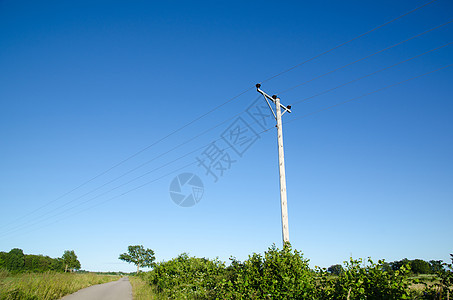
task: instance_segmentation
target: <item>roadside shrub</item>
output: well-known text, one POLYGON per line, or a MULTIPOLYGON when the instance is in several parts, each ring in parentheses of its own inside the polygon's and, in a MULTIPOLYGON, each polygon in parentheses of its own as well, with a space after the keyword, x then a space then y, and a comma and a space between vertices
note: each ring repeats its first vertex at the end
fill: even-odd
POLYGON ((308 260, 303 258, 300 252, 292 249, 290 244, 286 244, 281 251, 274 245, 265 252, 264 256, 254 253, 243 263, 233 259, 230 267, 225 267, 225 264, 217 260, 212 260, 190 257, 186 254, 182 254, 176 258, 169 261, 156 264, 153 270, 143 275, 148 282, 156 287, 158 293, 172 299, 305 299, 313 294, 313 273, 308 266, 308 260))
POLYGON ((296 250, 292 250, 291 246, 288 242, 281 251, 274 245, 265 252, 264 256, 254 253, 243 263, 234 260, 229 268, 228 276, 222 283, 222 287, 218 289, 217 297, 222 298, 226 298, 241 299, 245 298, 252 299, 307 299, 314 291, 313 275, 308 265, 309 260, 303 258, 302 253, 296 250))
POLYGON ((410 272, 410 265, 402 265, 397 271, 391 272, 385 270, 385 262, 381 260, 376 264, 370 259, 368 259, 368 265, 364 265, 361 259, 355 260, 351 258, 349 262, 345 262, 345 271, 336 278, 331 278, 325 269, 319 270, 320 278, 317 291, 317 299, 396 299, 410 299, 410 282, 408 279, 410 272))
POLYGON ((189 257, 185 252, 176 258, 166 262, 162 262, 155 264, 154 269, 144 275, 148 282, 155 286, 158 292, 172 299, 206 299, 212 297, 215 292, 217 284, 223 276, 225 272, 225 264, 217 260, 212 260, 201 258, 189 257))
POLYGON ((231 263, 227 268, 223 262, 201 258, 190 257, 186 254, 182 254, 176 258, 169 261, 156 264, 152 271, 139 275, 157 294, 157 299, 216 299, 301 299, 334 300, 364 299, 371 300, 386 299, 390 300, 403 299, 441 299, 448 298, 452 293, 452 276, 451 265, 444 265, 444 269, 434 278, 430 277, 431 283, 420 283, 419 276, 413 279, 408 276, 412 275, 410 261, 406 259, 399 262, 397 268, 381 259, 376 263, 369 259, 365 262, 361 259, 351 259, 342 266, 334 266, 339 275, 333 275, 333 268, 311 270, 308 264, 309 260, 304 258, 302 253, 292 249, 289 243, 280 250, 274 244, 263 254, 252 253, 244 263, 231 257, 231 263))

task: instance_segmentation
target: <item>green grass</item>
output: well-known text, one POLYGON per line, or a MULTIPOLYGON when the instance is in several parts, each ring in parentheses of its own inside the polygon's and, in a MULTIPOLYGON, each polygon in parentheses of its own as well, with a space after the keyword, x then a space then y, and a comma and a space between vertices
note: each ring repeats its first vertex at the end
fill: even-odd
POLYGON ((136 300, 161 299, 157 297, 152 286, 141 278, 142 277, 134 276, 130 276, 129 280, 132 286, 133 294, 133 299, 136 300))
POLYGON ((108 282, 118 280, 121 276, 101 275, 97 275, 92 273, 84 274, 58 273, 54 272, 38 273, 30 273, 12 274, 4 270, 0 270, 0 300, 49 300, 59 299, 64 296, 75 292, 81 289, 89 286, 108 282))

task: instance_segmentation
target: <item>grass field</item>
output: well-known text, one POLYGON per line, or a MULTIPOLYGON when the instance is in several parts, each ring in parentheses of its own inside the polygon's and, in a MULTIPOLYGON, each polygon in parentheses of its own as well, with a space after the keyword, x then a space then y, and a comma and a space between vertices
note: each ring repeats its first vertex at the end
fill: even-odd
POLYGON ((91 273, 86 274, 64 273, 49 272, 43 273, 32 273, 12 274, 4 270, 0 270, 0 300, 13 300, 17 299, 24 300, 55 300, 89 286, 108 282, 118 280, 121 276, 103 275, 98 275, 91 273))

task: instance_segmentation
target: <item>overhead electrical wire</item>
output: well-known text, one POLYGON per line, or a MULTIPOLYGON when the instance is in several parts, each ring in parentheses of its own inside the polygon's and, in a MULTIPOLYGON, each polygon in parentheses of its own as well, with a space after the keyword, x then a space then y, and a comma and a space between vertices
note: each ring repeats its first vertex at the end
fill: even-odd
MULTIPOLYGON (((176 146, 164 153, 159 155, 144 163, 98 187, 48 212, 34 219, 28 221, 30 222, 41 219, 45 216, 78 200, 91 193, 98 190, 106 185, 115 181, 153 161, 178 148, 188 143, 227 122, 247 111, 247 109, 240 112, 197 135, 176 146)), ((451 45, 451 42, 430 50, 387 67, 355 79, 324 91, 315 95, 303 99, 294 103, 295 104, 311 99, 352 83, 396 66, 445 47, 451 45)), ((160 167, 135 178, 121 185, 107 191, 75 206, 76 207, 98 198, 114 190, 138 179, 150 173, 163 167, 163 166, 160 167)), ((23 224, 7 230, 10 232, 22 228, 28 224, 23 224)), ((184 157, 205 147, 205 145, 183 156, 184 157)), ((175 161, 180 159, 177 159, 169 163, 169 164, 175 161)), ((167 166, 168 164, 163 165, 167 166)))
MULTIPOLYGON (((194 137, 189 139, 165 152, 147 161, 119 176, 78 197, 59 206, 51 211, 52 212, 86 196, 109 184, 114 182, 123 177, 159 158, 177 149, 199 137, 209 132, 230 120, 247 111, 245 110, 227 119, 208 129, 194 137)), ((351 65, 364 60, 406 42, 453 22, 451 19, 450 21, 423 32, 406 40, 385 48, 355 61, 311 79, 301 84, 294 86, 279 93, 280 94, 315 80, 351 65)), ((447 43, 447 44, 418 55, 406 60, 399 62, 396 64, 377 71, 330 89, 313 96, 294 102, 292 105, 305 101, 339 88, 351 83, 370 76, 405 62, 416 58, 449 45, 452 43, 447 43)))
POLYGON ((393 87, 397 86, 415 79, 434 73, 445 69, 453 66, 453 64, 449 64, 440 68, 424 73, 420 75, 416 76, 410 78, 378 89, 347 100, 324 108, 304 115, 284 122, 284 124, 292 123, 293 122, 310 116, 319 113, 339 106, 359 99, 376 93, 387 89, 393 87))
MULTIPOLYGON (((325 90, 322 92, 295 102, 295 104, 317 97, 349 84, 371 76, 417 58, 432 52, 439 50, 452 44, 453 42, 451 42, 430 50, 429 50, 417 55, 399 62, 378 70, 329 89, 325 90)), ((211 142, 187 153, 163 165, 132 179, 120 185, 106 191, 67 209, 51 216, 50 218, 57 216, 82 205, 92 201, 111 192, 112 191, 124 186, 160 169, 194 153, 208 146, 211 142)), ((196 136, 182 143, 170 150, 170 151, 183 145, 206 133, 206 132, 218 127, 221 125, 247 111, 247 109, 216 125, 196 136)), ((14 232, 33 225, 39 224, 42 220, 29 224, 23 224, 11 229, 6 233, 14 232)), ((55 211, 64 206, 63 205, 39 217, 38 220, 41 219, 50 213, 55 211)), ((150 160, 152 161, 164 155, 162 154, 150 160)), ((212 141, 215 142, 219 141, 222 138, 212 141)), ((124 176, 124 174, 116 178, 117 179, 124 176)), ((81 197, 74 199, 75 201, 81 197)), ((253 122, 252 125, 258 122, 253 122)), ((45 218, 46 221, 49 218, 45 218)), ((98 188, 94 190, 100 189, 98 188)))
POLYGON ((453 19, 440 25, 430 29, 397 43, 366 56, 345 65, 318 76, 304 82, 277 93, 278 94, 282 94, 313 81, 340 70, 352 65, 369 58, 400 45, 421 36, 440 28, 449 24, 453 22, 453 19))
POLYGON ((55 214, 47 218, 45 216, 63 207, 59 207, 48 212, 33 220, 38 220, 36 221, 31 220, 31 224, 28 223, 20 225, 11 229, 7 233, 9 234, 15 232, 24 228, 25 227, 29 227, 38 224, 43 221, 42 219, 46 220, 46 219, 55 217, 80 206, 87 203, 97 199, 128 184, 146 176, 167 166, 177 161, 190 155, 191 154, 204 148, 205 146, 198 148, 175 159, 165 164, 153 169, 126 182, 116 186, 95 196, 66 209, 55 214))
POLYGON ((373 72, 352 80, 337 86, 308 97, 302 99, 297 101, 290 105, 292 105, 297 104, 314 98, 320 96, 347 85, 358 81, 371 76, 389 69, 404 63, 420 57, 432 52, 439 50, 445 47, 450 46, 453 42, 449 42, 449 43, 443 45, 412 57, 394 64, 373 72))
MULTIPOLYGON (((192 163, 185 165, 184 166, 163 175, 146 183, 146 184, 135 187, 134 188, 120 194, 107 199, 101 202, 91 206, 83 209, 68 216, 55 220, 48 224, 38 227, 34 227, 34 228, 22 234, 26 234, 49 226, 57 223, 64 220, 67 220, 67 218, 73 217, 79 214, 111 201, 121 197, 140 188, 144 186, 162 179, 168 176, 176 173, 190 166, 195 164, 197 162, 192 162, 192 163)), ((6 236, 13 233, 8 233, 3 236, 6 236)))
MULTIPOLYGON (((54 203, 70 194, 107 173, 135 157, 149 149, 193 124, 208 115, 243 95, 254 88, 252 87, 243 91, 219 105, 210 110, 161 138, 153 143, 115 164, 102 172, 87 180, 60 196, 52 200, 21 216, 7 224, 4 226, 8 226, 12 223, 14 223, 27 217, 54 203)), ((311 58, 293 66, 292 67, 281 72, 266 79, 261 82, 266 82, 305 64, 347 44, 364 36, 396 21, 437 1, 438 0, 432 0, 397 17, 378 26, 347 41, 321 53, 311 58)))
POLYGON ((424 7, 437 1, 438 0, 435 0, 428 2, 414 9, 389 21, 370 30, 353 38, 334 47, 308 59, 283 71, 264 80, 260 83, 263 83, 273 79, 286 73, 292 71, 292 70, 301 66, 320 57, 352 42, 366 35, 390 24, 424 7))
MULTIPOLYGON (((24 224, 12 229, 7 232, 0 235, 0 237, 7 235, 12 234, 25 228, 33 226, 46 221, 51 218, 58 216, 82 205, 92 201, 109 193, 115 190, 131 183, 143 177, 161 169, 192 154, 205 148, 211 144, 221 140, 223 138, 219 138, 214 140, 183 155, 165 164, 151 170, 126 182, 108 190, 89 199, 79 203, 69 208, 59 212, 51 216, 35 222, 33 222, 30 224, 24 224)), ((150 183, 156 181, 155 180, 146 183, 143 186, 150 183)), ((224 150, 231 148, 232 146, 224 148, 224 150)), ((196 162, 189 164, 189 166, 194 164, 198 162, 196 162)), ((114 199, 118 196, 115 196, 109 199, 114 199)), ((138 189, 136 187, 130 191, 138 189)), ((262 132, 268 131, 267 129, 262 132)))
POLYGON ((247 89, 235 96, 226 101, 203 114, 168 134, 153 143, 142 149, 134 153, 134 154, 119 162, 102 172, 86 181, 62 195, 55 199, 50 201, 45 204, 22 216, 7 224, 6 226, 13 222, 15 222, 24 218, 61 199, 71 193, 77 190, 98 178, 102 176, 121 165, 163 141, 177 133, 201 119, 232 101, 241 96, 247 92, 253 89, 253 87, 247 89))
MULTIPOLYGON (((176 150, 189 143, 231 120, 245 112, 245 110, 232 116, 228 118, 214 126, 211 127, 199 134, 191 138, 190 138, 174 147, 147 161, 114 178, 103 184, 73 199, 68 201, 37 217, 27 220, 29 222, 34 220, 39 219, 46 215, 65 207, 70 204, 92 193, 97 191, 102 188, 135 171, 164 156, 176 150)), ((8 230, 12 230, 16 228, 22 226, 20 225, 14 227, 8 230)), ((257 99, 261 97, 258 95, 257 99)))
MULTIPOLYGON (((374 90, 374 91, 363 94, 324 108, 284 122, 282 123, 286 125, 293 122, 299 120, 306 118, 313 115, 339 106, 359 99, 376 93, 408 82, 434 73, 445 69, 453 66, 453 64, 449 64, 431 71, 427 72, 387 86, 374 90)), ((165 177, 197 163, 198 162, 193 162, 180 168, 157 178, 139 185, 129 190, 118 195, 114 196, 94 205, 77 212, 70 216, 74 216, 97 206, 101 205, 139 189, 143 187, 159 180, 165 177)), ((31 231, 34 231, 43 227, 48 226, 57 222, 67 219, 67 216, 44 226, 37 228, 35 228, 31 231)), ((258 133, 259 135, 263 133, 267 132, 274 128, 274 125, 258 133)), ((232 147, 232 146, 225 148, 225 150, 232 147)))

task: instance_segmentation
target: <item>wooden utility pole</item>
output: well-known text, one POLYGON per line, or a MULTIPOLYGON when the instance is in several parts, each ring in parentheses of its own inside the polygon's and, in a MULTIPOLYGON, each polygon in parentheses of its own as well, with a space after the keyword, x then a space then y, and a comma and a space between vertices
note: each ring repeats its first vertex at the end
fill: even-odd
POLYGON ((280 99, 274 95, 271 97, 259 88, 262 86, 260 84, 256 84, 257 91, 263 95, 276 120, 277 124, 278 149, 279 169, 280 196, 281 204, 282 237, 283 241, 283 245, 287 242, 289 242, 288 214, 287 205, 287 200, 286 181, 285 172, 284 153, 283 144, 282 115, 286 112, 291 113, 291 106, 284 106, 280 103, 280 99), (272 101, 275 105, 275 113, 269 102, 272 101), (283 114, 281 111, 283 108, 283 114))

